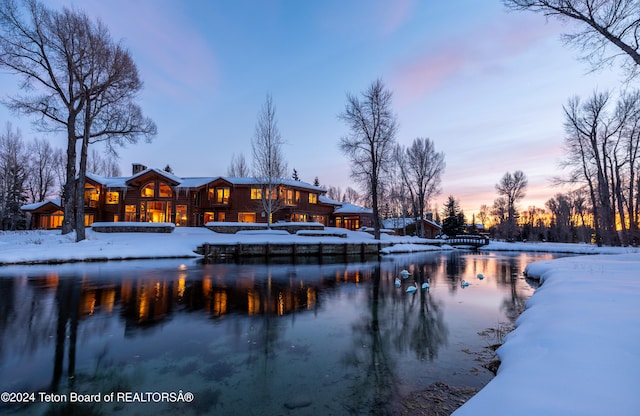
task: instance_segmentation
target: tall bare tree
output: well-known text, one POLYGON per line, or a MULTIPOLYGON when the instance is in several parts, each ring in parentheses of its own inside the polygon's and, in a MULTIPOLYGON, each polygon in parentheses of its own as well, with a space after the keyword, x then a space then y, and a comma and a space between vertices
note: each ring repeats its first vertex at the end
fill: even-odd
POLYGON ((640 5, 637 0, 502 0, 508 8, 516 10, 528 10, 556 18, 564 22, 576 22, 577 31, 563 35, 566 42, 576 47, 584 53, 584 57, 595 69, 612 64, 618 57, 623 60, 622 66, 627 72, 630 78, 637 75, 640 62, 640 5))
POLYGON ((128 51, 112 40, 106 27, 101 22, 92 22, 85 13, 75 10, 63 9, 62 13, 49 9, 36 0, 0 0, 0 64, 23 78, 22 87, 32 95, 9 98, 8 104, 12 109, 25 114, 38 116, 36 126, 45 131, 65 131, 67 138, 66 182, 63 191, 64 209, 63 234, 76 229, 78 242, 84 238, 84 177, 86 170, 88 145, 97 141, 106 140, 110 146, 136 141, 141 135, 151 139, 156 133, 156 125, 144 116, 134 101, 142 86, 136 67, 128 51), (78 180, 76 182, 76 142, 81 144, 78 180), (74 219, 74 207, 77 211, 74 219))
POLYGON ((281 137, 276 118, 276 108, 269 93, 258 116, 252 142, 253 166, 254 176, 261 187, 260 205, 267 218, 268 228, 272 224, 272 214, 284 206, 283 200, 279 198, 278 191, 288 171, 282 148, 284 142, 281 137))
POLYGON ((440 192, 441 175, 444 171, 445 165, 443 152, 437 152, 433 141, 427 138, 423 138, 417 137, 409 147, 405 149, 401 147, 396 153, 397 164, 411 197, 414 208, 414 215, 421 219, 419 231, 419 236, 424 236, 424 223, 425 209, 428 205, 429 200, 440 192))
POLYGON ((381 226, 380 221, 379 198, 384 184, 384 180, 390 169, 393 161, 393 150, 397 128, 396 116, 392 111, 392 92, 385 88, 382 80, 377 79, 362 94, 361 98, 355 95, 347 94, 347 102, 344 110, 338 117, 346 123, 350 134, 340 139, 340 148, 351 161, 351 175, 361 186, 370 199, 373 212, 374 232, 374 237, 379 240, 381 226))
MULTIPOLYGON (((528 181, 524 173, 517 169, 513 174, 507 172, 495 186, 499 196, 503 199, 504 205, 506 209, 506 221, 502 221, 502 230, 507 238, 514 238, 517 231, 517 203, 524 198, 528 181)), ((502 206, 501 202, 498 206, 502 206)))

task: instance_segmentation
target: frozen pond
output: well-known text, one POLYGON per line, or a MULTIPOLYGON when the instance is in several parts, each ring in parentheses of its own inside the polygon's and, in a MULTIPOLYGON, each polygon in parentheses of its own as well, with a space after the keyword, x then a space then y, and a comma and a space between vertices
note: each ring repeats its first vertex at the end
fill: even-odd
POLYGON ((263 264, 202 264, 177 260, 96 263, 52 266, 5 267, 0 270, 0 392, 12 392, 12 399, 29 402, 24 404, 0 402, 0 414, 40 415, 63 406, 60 414, 75 414, 158 415, 301 415, 390 414, 390 404, 399 397, 439 380, 454 386, 483 387, 493 376, 479 360, 488 354, 487 347, 500 341, 502 329, 512 324, 534 289, 521 273, 528 262, 554 258, 552 254, 453 252, 399 255, 363 263, 263 264), (405 290, 413 282, 430 282, 430 290, 409 294, 405 290), (412 272, 399 289, 394 283, 403 268, 412 272), (69 403, 83 398, 94 403, 69 403), (55 405, 45 400, 68 401, 55 405), (463 279, 470 283, 468 287, 460 286, 463 279))

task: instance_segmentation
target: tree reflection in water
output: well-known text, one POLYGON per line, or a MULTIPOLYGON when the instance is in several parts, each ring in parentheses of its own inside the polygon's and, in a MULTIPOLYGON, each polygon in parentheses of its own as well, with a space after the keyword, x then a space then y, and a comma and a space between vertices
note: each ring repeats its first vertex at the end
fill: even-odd
MULTIPOLYGON (((67 391, 72 388, 90 393, 107 377, 109 386, 118 384, 132 390, 157 388, 156 382, 177 389, 208 390, 214 399, 195 405, 203 409, 240 413, 281 414, 296 406, 309 406, 304 412, 392 415, 392 403, 401 395, 439 380, 460 386, 484 384, 492 375, 476 372, 469 376, 468 366, 478 365, 463 350, 468 343, 485 347, 478 332, 498 323, 496 319, 515 320, 532 291, 520 275, 526 263, 532 261, 532 255, 494 255, 458 252, 395 256, 367 262, 343 264, 217 264, 185 266, 174 260, 171 267, 142 262, 59 268, 21 268, 12 276, 8 267, 0 279, 0 391, 67 391), (431 283, 431 290, 406 293, 407 284, 431 283), (396 289, 394 281, 406 267, 412 274, 396 289), (470 287, 462 290, 459 284, 462 279, 473 280, 470 287), (302 399, 290 400, 293 391, 300 392, 302 399), (130 377, 135 371, 145 374, 144 378, 130 377), (473 281, 479 272, 487 277, 473 281), (132 373, 120 371, 128 366, 132 373)), ((536 255, 536 259, 547 259, 552 256, 536 255)))

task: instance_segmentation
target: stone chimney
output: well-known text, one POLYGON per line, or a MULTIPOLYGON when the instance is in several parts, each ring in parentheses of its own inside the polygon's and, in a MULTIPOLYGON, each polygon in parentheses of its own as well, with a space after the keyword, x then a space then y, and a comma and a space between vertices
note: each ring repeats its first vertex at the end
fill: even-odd
POLYGON ((144 165, 139 163, 133 163, 132 166, 132 175, 135 175, 147 169, 147 166, 144 165))

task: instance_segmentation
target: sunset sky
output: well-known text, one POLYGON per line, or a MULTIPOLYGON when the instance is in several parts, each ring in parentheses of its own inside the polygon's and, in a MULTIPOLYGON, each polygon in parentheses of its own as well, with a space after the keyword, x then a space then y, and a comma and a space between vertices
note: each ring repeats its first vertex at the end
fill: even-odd
MULTIPOLYGON (((338 147, 339 139, 347 133, 346 126, 336 116, 344 109, 347 93, 359 94, 379 77, 393 93, 393 107, 399 122, 398 142, 408 146, 417 136, 433 139, 437 150, 445 152, 446 170, 442 180, 442 193, 431 202, 441 208, 448 195, 453 195, 467 213, 477 211, 481 204, 491 205, 497 196, 494 186, 507 171, 523 170, 530 182, 521 209, 533 204, 540 207, 561 188, 551 187, 550 178, 563 173, 558 166, 563 154, 563 104, 574 95, 585 97, 594 91, 620 88, 622 76, 611 68, 592 73, 589 66, 578 59, 578 51, 563 44, 559 36, 568 27, 537 14, 507 11, 500 0, 394 0, 252 1, 86 0, 53 0, 45 2, 53 8, 74 5, 106 23, 115 39, 120 39, 131 52, 146 86, 139 99, 144 112, 158 124, 158 135, 152 144, 141 143, 121 150, 122 174, 129 174, 134 161, 159 169, 169 164, 177 176, 206 176, 225 175, 232 155, 242 153, 251 162, 250 144, 258 114, 268 92, 272 95, 290 172, 295 168, 303 181, 312 182, 317 175, 323 186, 354 186, 349 176, 349 163, 338 147)), ((1 107, 0 124, 10 121, 21 128, 24 138, 47 137, 58 147, 64 147, 64 136, 38 134, 26 118, 19 119, 1 107)), ((5 95, 17 91, 18 77, 0 71, 0 90, 5 95)))

